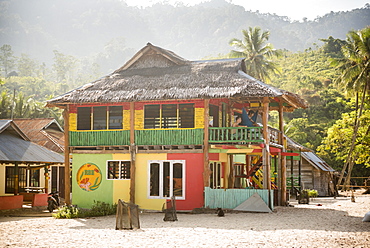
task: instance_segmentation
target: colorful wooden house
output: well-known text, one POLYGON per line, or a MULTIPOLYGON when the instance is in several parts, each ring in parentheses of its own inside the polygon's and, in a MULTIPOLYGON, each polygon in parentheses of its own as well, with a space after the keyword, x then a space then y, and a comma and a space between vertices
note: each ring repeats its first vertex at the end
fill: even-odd
POLYGON ((305 101, 297 95, 268 85, 251 77, 244 72, 242 59, 233 59, 202 61, 189 61, 180 57, 174 53, 148 43, 120 68, 109 75, 48 101, 48 106, 64 108, 66 151, 65 162, 69 164, 69 154, 72 154, 72 203, 84 207, 89 207, 96 201, 115 203, 119 199, 136 203, 141 209, 161 210, 164 203, 172 196, 176 196, 177 210, 190 210, 203 207, 214 207, 233 208, 257 192, 269 206, 273 207, 273 189, 277 192, 278 204, 284 205, 286 201, 286 171, 285 158, 286 154, 283 135, 283 112, 290 112, 297 108, 307 108, 305 101), (243 115, 243 109, 259 112, 261 125, 250 127, 233 126, 236 116, 243 115), (280 130, 269 128, 267 123, 270 111, 279 111, 280 130), (271 161, 277 161, 275 181, 271 184, 271 161), (252 180, 259 171, 258 183, 252 180))

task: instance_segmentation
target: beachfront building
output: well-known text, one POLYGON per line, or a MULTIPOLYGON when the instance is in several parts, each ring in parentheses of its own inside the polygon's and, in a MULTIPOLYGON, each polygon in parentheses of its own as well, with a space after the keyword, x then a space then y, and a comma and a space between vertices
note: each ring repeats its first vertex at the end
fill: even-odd
POLYGON ((47 194, 50 190, 50 170, 51 166, 62 166, 64 161, 63 155, 55 152, 30 141, 30 138, 17 126, 13 120, 0 120, 0 206, 0 210, 5 209, 22 208, 23 201, 32 201, 33 206, 36 204, 35 197, 41 200, 40 204, 46 205, 46 200, 47 194))
MULTIPOLYGON (((232 59, 201 61, 191 61, 184 59, 172 52, 148 43, 120 68, 106 76, 48 101, 48 107, 58 107, 64 109, 66 142, 65 159, 67 169, 72 155, 72 203, 82 207, 90 207, 95 200, 114 204, 119 199, 133 202, 143 209, 161 210, 165 202, 174 196, 178 210, 191 210, 195 208, 210 207, 234 208, 256 193, 272 208, 275 194, 276 204, 286 205, 286 156, 293 155, 286 152, 286 143, 283 133, 283 113, 307 107, 305 101, 298 95, 273 87, 251 77, 244 72, 242 59, 232 59), (279 129, 268 128, 269 111, 278 111, 280 124, 279 129), (251 126, 246 113, 251 110, 258 114, 253 116, 256 125, 251 126), (242 117, 242 126, 233 125, 237 118, 242 117)), ((66 193, 66 202, 70 201, 66 193)))
MULTIPOLYGON (((32 142, 57 153, 64 155, 64 130, 54 118, 17 118, 12 120, 32 142)), ((48 171, 49 177, 50 179, 47 186, 50 192, 58 191, 61 198, 65 198, 64 191, 65 187, 64 182, 65 176, 64 163, 59 164, 53 164, 49 166, 48 171)))

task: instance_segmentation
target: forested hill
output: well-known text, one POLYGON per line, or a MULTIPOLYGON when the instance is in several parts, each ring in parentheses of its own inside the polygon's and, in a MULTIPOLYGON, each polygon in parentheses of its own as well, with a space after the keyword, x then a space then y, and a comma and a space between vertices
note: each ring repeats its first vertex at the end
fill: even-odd
POLYGON ((312 21, 303 20, 299 21, 292 21, 287 17, 266 13, 251 12, 241 7, 222 0, 216 0, 190 7, 182 5, 174 6, 166 4, 159 4, 146 8, 129 7, 123 0, 1 0, 0 5, 0 45, 9 44, 17 57, 24 52, 40 62, 45 62, 47 66, 51 66, 55 50, 61 53, 70 55, 80 58, 92 58, 99 63, 104 73, 115 69, 120 66, 138 50, 149 42, 173 51, 187 59, 199 59, 209 56, 215 56, 228 53, 231 49, 227 42, 232 38, 242 38, 241 30, 250 27, 258 26, 265 30, 271 30, 270 41, 277 49, 286 49, 292 51, 300 51, 321 43, 319 39, 331 37, 344 39, 348 31, 354 29, 361 29, 370 24, 370 5, 346 12, 331 12, 312 21))

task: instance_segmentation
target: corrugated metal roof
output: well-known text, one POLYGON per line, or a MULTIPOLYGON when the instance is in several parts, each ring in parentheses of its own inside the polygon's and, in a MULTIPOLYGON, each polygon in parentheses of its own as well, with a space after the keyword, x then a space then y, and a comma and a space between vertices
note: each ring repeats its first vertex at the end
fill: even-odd
POLYGON ((5 131, 0 134, 0 161, 7 162, 12 162, 16 161, 21 162, 49 163, 64 163, 64 156, 40 146, 36 144, 29 141, 24 140, 17 136, 5 131))
POLYGON ((29 141, 27 138, 17 126, 10 120, 0 120, 0 162, 13 162, 54 163, 64 163, 64 156, 29 141))
POLYGON ((316 153, 310 152, 302 152, 301 155, 312 165, 316 168, 321 170, 324 171, 334 172, 335 170, 332 168, 324 161, 315 154, 316 153))

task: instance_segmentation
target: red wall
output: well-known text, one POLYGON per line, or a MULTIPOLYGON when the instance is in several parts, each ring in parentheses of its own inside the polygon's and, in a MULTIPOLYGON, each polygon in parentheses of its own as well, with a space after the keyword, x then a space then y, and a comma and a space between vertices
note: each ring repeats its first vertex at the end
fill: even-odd
POLYGON ((46 194, 36 194, 33 196, 32 205, 33 206, 47 206, 48 204, 47 199, 48 201, 48 194, 44 193, 46 194))
POLYGON ((17 195, 15 196, 0 196, 0 210, 11 209, 15 209, 22 208, 23 202, 23 196, 21 195, 17 195))
POLYGON ((185 200, 176 200, 176 210, 191 210, 195 208, 199 208, 203 207, 204 203, 203 194, 204 189, 203 176, 203 153, 196 153, 194 154, 189 153, 185 154, 168 154, 168 160, 186 160, 186 179, 185 200))

